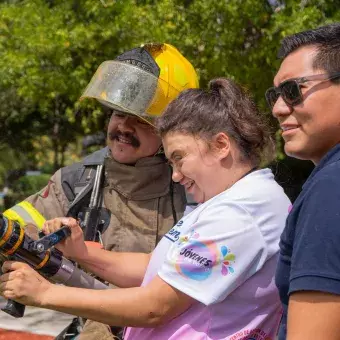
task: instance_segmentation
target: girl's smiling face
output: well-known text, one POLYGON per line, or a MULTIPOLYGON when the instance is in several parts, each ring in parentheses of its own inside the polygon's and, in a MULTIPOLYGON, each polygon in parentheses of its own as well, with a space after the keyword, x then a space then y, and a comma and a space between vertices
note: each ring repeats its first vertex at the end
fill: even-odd
POLYGON ((221 183, 216 176, 222 168, 221 158, 218 152, 211 148, 210 144, 202 138, 198 138, 192 135, 179 132, 169 132, 163 138, 163 145, 168 159, 173 168, 173 173, 172 178, 174 182, 178 182, 185 187, 186 191, 191 194, 197 203, 203 203, 226 189, 221 183))

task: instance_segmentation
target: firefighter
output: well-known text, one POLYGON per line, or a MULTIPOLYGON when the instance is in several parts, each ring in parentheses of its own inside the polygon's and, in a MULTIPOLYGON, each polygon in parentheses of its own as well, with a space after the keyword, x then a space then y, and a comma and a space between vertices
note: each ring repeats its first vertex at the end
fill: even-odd
MULTIPOLYGON (((154 120, 161 115, 166 106, 183 90, 198 87, 198 77, 191 63, 173 46, 165 44, 147 44, 123 53, 113 60, 102 62, 80 98, 94 98, 112 111, 107 131, 107 146, 89 155, 81 162, 59 169, 50 179, 47 186, 40 191, 5 212, 5 216, 19 221, 21 225, 32 223, 41 228, 44 220, 62 216, 71 216, 77 218, 84 218, 84 207, 88 207, 96 180, 101 178, 97 200, 103 218, 99 218, 101 226, 95 236, 101 240, 106 250, 150 253, 161 238, 183 214, 186 206, 186 196, 182 186, 171 181, 171 170, 163 154, 161 142, 154 126, 154 120)), ((108 339, 113 337, 108 326, 88 321, 78 339, 108 339)), ((67 339, 64 334, 56 339, 67 339)))

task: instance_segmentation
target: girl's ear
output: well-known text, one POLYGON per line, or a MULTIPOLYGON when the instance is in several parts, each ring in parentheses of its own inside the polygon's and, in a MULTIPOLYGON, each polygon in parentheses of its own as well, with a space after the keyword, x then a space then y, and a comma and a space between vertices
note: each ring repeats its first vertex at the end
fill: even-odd
POLYGON ((222 159, 226 158, 230 154, 231 142, 230 137, 223 132, 220 132, 215 135, 212 139, 211 144, 212 145, 214 150, 218 158, 222 159))

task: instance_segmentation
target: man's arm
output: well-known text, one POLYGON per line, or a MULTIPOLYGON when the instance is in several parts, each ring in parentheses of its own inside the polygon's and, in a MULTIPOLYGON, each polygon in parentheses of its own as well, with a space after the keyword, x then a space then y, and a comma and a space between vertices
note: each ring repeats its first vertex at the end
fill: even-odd
POLYGON ((46 218, 48 219, 66 215, 68 210, 68 202, 66 197, 61 188, 60 175, 60 170, 58 170, 49 180, 48 184, 38 192, 30 196, 3 212, 3 215, 7 217, 8 219, 16 221, 26 230, 27 225, 35 226, 37 229, 30 229, 29 234, 32 238, 37 239, 38 237, 38 232, 42 227, 46 218))
POLYGON ((65 216, 68 210, 69 204, 68 200, 62 188, 61 183, 61 170, 59 170, 53 174, 48 183, 43 189, 25 199, 27 201, 33 205, 44 217, 45 219, 49 219, 61 216, 65 216))
POLYGON ((319 340, 336 340, 340 339, 340 296, 333 294, 314 291, 300 291, 292 294, 289 301, 288 316, 288 325, 287 340, 304 340, 308 339, 319 340))

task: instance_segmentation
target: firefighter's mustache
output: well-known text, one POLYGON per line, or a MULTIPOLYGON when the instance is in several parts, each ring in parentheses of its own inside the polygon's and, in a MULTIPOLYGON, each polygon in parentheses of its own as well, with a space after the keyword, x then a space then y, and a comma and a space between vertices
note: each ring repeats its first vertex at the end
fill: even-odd
POLYGON ((124 138, 124 139, 129 141, 133 147, 138 148, 140 145, 140 143, 138 139, 130 133, 122 133, 118 131, 116 132, 110 132, 108 135, 109 139, 113 141, 114 140, 119 140, 120 137, 124 138))

